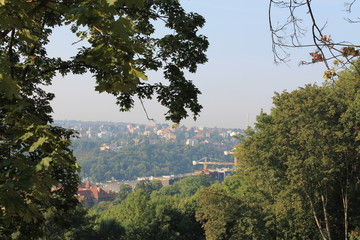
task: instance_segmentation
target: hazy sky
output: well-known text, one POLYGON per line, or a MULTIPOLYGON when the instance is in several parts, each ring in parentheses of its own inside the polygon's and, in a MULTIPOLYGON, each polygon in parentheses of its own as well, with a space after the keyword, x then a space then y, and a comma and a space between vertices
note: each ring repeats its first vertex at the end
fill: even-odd
MULTIPOLYGON (((272 106, 272 97, 275 91, 280 92, 286 89, 290 91, 308 83, 321 83, 324 68, 322 64, 303 66, 297 66, 301 60, 310 60, 308 53, 311 49, 291 50, 291 62, 287 64, 275 65, 273 59, 267 12, 268 0, 228 0, 224 1, 212 0, 181 0, 182 4, 186 10, 196 12, 204 16, 206 20, 206 26, 201 30, 202 34, 207 36, 210 43, 209 49, 207 53, 209 60, 205 65, 199 66, 198 72, 190 77, 203 93, 200 97, 200 102, 204 107, 196 123, 191 118, 184 120, 181 124, 188 126, 224 127, 229 128, 245 128, 248 115, 251 126, 254 122, 261 109, 268 113, 272 106)), ((53 86, 46 88, 57 95, 53 102, 54 114, 54 119, 60 120, 108 121, 153 124, 147 120, 145 113, 139 104, 130 112, 123 113, 118 111, 114 97, 105 93, 99 94, 94 91, 95 82, 90 75, 60 77, 55 78, 53 86)), ((318 15, 320 23, 328 22, 328 26, 325 31, 326 34, 331 34, 335 40, 343 40, 359 39, 359 33, 356 25, 350 25, 342 18, 346 15, 343 1, 335 0, 316 0, 318 6, 314 6, 314 13, 318 15)), ((77 40, 65 29, 59 29, 54 32, 48 54, 70 57, 78 46, 70 44, 77 40)), ((149 117, 155 119, 157 123, 163 123, 165 110, 155 101, 144 101, 149 117)), ((149 78, 158 78, 159 75, 151 73, 149 78)))

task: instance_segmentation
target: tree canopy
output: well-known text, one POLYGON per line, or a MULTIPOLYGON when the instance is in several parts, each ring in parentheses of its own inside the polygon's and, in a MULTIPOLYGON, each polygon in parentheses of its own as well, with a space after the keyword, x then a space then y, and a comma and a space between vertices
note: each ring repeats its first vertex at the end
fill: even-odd
POLYGON ((68 73, 80 74, 90 71, 97 81, 96 91, 107 92, 116 96, 118 104, 123 111, 129 110, 134 104, 132 97, 136 96, 141 99, 150 98, 156 93, 158 101, 169 109, 166 118, 177 123, 183 118, 188 116, 186 107, 196 116, 202 108, 197 101, 197 96, 200 92, 191 81, 186 79, 183 71, 195 72, 198 64, 205 63, 207 59, 204 53, 209 45, 205 37, 197 33, 198 29, 202 27, 205 22, 204 18, 195 13, 186 13, 177 0, 165 1, 125 0, 113 1, 115 0, 87 1, 20 1, 1 1, 1 37, 3 55, 1 64, 4 69, 1 76, 2 82, 1 90, 5 92, 7 98, 13 98, 17 96, 24 90, 21 82, 32 74, 32 85, 42 84, 46 85, 51 84, 52 77, 58 72, 64 75, 68 73), (89 43, 80 46, 77 53, 69 60, 48 57, 45 47, 54 28, 59 26, 69 26, 72 33, 78 37, 80 42, 89 43), (151 84, 147 83, 146 70, 163 70, 165 79, 169 81, 168 85, 160 83, 151 84), (163 34, 155 32, 154 21, 163 21, 163 28, 171 30, 172 34, 163 34))
MULTIPOLYGON (((269 114, 261 112, 253 130, 246 131, 246 135, 242 137, 242 142, 237 146, 234 154, 238 161, 234 176, 228 177, 222 183, 201 189, 197 194, 199 198, 196 218, 202 225, 207 239, 320 239, 324 240, 339 239, 359 239, 360 210, 359 173, 360 160, 359 115, 360 74, 354 67, 351 71, 341 71, 335 83, 327 82, 322 85, 307 85, 290 92, 276 93, 273 99, 274 107, 269 114)), ((354 62, 358 67, 360 62, 354 62)))
POLYGON ((51 85, 53 77, 57 74, 77 74, 92 73, 96 80, 96 91, 109 93, 115 96, 121 111, 126 111, 133 107, 135 96, 140 99, 156 97, 159 102, 169 109, 165 118, 177 123, 188 115, 189 110, 195 118, 201 109, 197 96, 200 92, 191 81, 185 78, 184 71, 195 72, 198 64, 206 63, 207 59, 204 53, 208 46, 208 40, 197 32, 206 22, 203 17, 195 13, 186 13, 177 0, 164 1, 160 0, 117 0, 43 1, 0 0, 0 190, 0 235, 6 236, 19 230, 23 234, 29 231, 28 224, 33 223, 34 234, 42 234, 41 224, 45 212, 71 208, 76 204, 75 194, 78 181, 77 172, 79 168, 70 148, 70 139, 75 136, 75 132, 52 126, 51 107, 50 103, 54 95, 43 90, 42 85, 51 85), (68 60, 48 56, 46 47, 54 28, 68 26, 79 39, 80 44, 77 52, 68 60), (167 83, 148 83, 146 74, 147 70, 162 71, 167 83), (162 35, 155 31, 155 22, 162 22, 164 29, 169 29, 171 33, 162 35))
POLYGON ((250 202, 254 202, 268 214, 267 221, 267 226, 273 226, 277 236, 283 236, 292 232, 296 235, 299 229, 307 225, 310 235, 316 234, 320 239, 348 239, 349 233, 359 225, 359 166, 360 162, 359 141, 359 92, 359 73, 354 69, 350 71, 344 71, 340 73, 335 85, 328 83, 323 86, 309 85, 290 92, 277 93, 274 98, 274 107, 270 114, 260 113, 254 133, 241 143, 237 150, 237 155, 239 159, 238 174, 242 191, 249 195, 258 195, 250 202), (313 221, 312 226, 308 224, 311 217, 313 221), (283 231, 292 228, 288 233, 283 231), (313 232, 316 226, 317 233, 313 232))

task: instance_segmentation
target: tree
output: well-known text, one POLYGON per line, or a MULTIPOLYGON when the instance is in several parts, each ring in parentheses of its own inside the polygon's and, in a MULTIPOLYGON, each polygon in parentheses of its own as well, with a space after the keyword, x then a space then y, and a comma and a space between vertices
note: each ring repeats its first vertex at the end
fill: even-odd
POLYGON ((358 185, 360 157, 359 146, 359 85, 359 73, 354 69, 339 73, 339 79, 333 84, 324 84, 324 86, 308 85, 295 91, 279 93, 274 97, 274 106, 270 115, 262 114, 258 119, 255 134, 242 142, 237 151, 237 155, 240 160, 239 173, 243 178, 241 185, 245 185, 247 180, 259 189, 259 192, 270 200, 270 212, 279 220, 279 207, 289 213, 287 220, 292 219, 298 229, 300 221, 305 212, 309 209, 313 219, 313 224, 317 229, 320 239, 348 239, 350 231, 355 230, 359 223, 358 217, 359 211, 358 185), (282 203, 285 197, 292 205, 282 203), (296 211, 301 214, 291 214, 292 211, 296 211))
POLYGON ((129 194, 133 192, 133 188, 130 185, 126 184, 121 184, 119 190, 119 194, 117 198, 119 202, 123 201, 129 194))
MULTIPOLYGON (((334 41, 331 36, 331 32, 326 33, 326 22, 322 25, 318 22, 316 10, 313 6, 313 1, 309 0, 288 0, 284 1, 270 0, 268 13, 269 15, 269 24, 272 40, 272 48, 274 55, 274 60, 276 63, 287 61, 290 55, 287 50, 290 48, 314 48, 310 53, 311 61, 302 61, 301 64, 307 64, 319 62, 324 63, 327 69, 324 74, 325 79, 332 79, 337 74, 337 70, 339 70, 352 64, 353 60, 359 56, 360 45, 357 43, 351 43, 345 39, 341 41, 334 41), (304 43, 304 38, 307 34, 307 29, 311 29, 310 37, 311 41, 304 43), (282 19, 284 9, 288 17, 282 19)), ((358 2, 357 0, 348 1, 350 2, 345 1, 345 11, 350 15, 358 2)), ((359 23, 360 18, 352 19, 349 17, 344 17, 350 24, 359 23)), ((357 72, 360 69, 356 68, 357 72)))
POLYGON ((154 191, 161 189, 162 185, 161 181, 159 180, 152 180, 154 181, 146 180, 142 180, 136 184, 135 191, 142 191, 149 195, 154 191))
POLYGON ((201 223, 205 233, 206 239, 212 240, 221 239, 268 239, 264 233, 267 231, 264 228, 259 231, 260 228, 256 229, 254 225, 263 220, 259 217, 255 218, 251 217, 253 211, 252 211, 251 207, 245 205, 242 200, 235 195, 228 192, 225 187, 219 184, 215 184, 209 187, 200 189, 198 193, 199 203, 199 209, 196 213, 196 220, 201 223))
POLYGON ((208 44, 207 39, 196 32, 206 21, 197 13, 185 13, 177 0, 164 1, 160 0, 121 0, 41 1, 1 0, 0 5, 0 176, 0 234, 4 239, 24 224, 24 230, 31 224, 39 227, 35 234, 42 235, 41 224, 48 209, 72 209, 77 203, 75 196, 78 179, 77 172, 79 168, 70 148, 70 141, 75 132, 52 126, 51 109, 50 101, 54 98, 53 94, 43 91, 41 85, 51 85, 53 77, 58 73, 65 75, 69 73, 78 74, 89 72, 96 78, 96 91, 109 93, 115 96, 122 112, 128 110, 134 105, 133 98, 137 97, 141 100, 156 95, 159 102, 169 109, 165 118, 177 123, 188 115, 188 110, 196 117, 201 109, 197 96, 200 92, 191 81, 185 78, 184 71, 195 72, 198 64, 207 62, 205 54, 208 44), (48 56, 46 48, 53 29, 59 26, 69 26, 72 33, 79 37, 79 42, 86 42, 70 60, 48 56), (161 82, 152 84, 146 82, 147 78, 144 72, 148 70, 163 70, 164 78, 168 80, 168 86, 161 82), (165 27, 173 32, 157 38, 153 22, 159 20, 165 27))
POLYGON ((286 169, 286 154, 279 149, 276 143, 277 134, 272 127, 275 124, 272 117, 262 112, 257 118, 255 129, 247 131, 248 134, 244 136, 240 145, 236 147, 236 155, 239 160, 237 166, 234 176, 226 179, 223 183, 229 191, 243 201, 247 208, 252 209, 248 215, 239 220, 245 226, 237 228, 238 234, 252 234, 252 238, 260 234, 260 239, 312 239, 312 236, 316 236, 316 231, 312 226, 312 220, 310 215, 300 207, 302 203, 297 194, 290 191, 289 184, 285 173, 286 169), (245 229, 247 224, 249 230, 245 229))
POLYGON ((168 186, 165 186, 160 189, 154 193, 154 195, 163 196, 173 196, 175 195, 181 198, 188 198, 194 195, 197 191, 203 187, 208 187, 212 184, 213 180, 212 176, 204 174, 199 174, 201 175, 192 176, 181 179, 173 184, 168 186))
POLYGON ((192 199, 186 198, 179 198, 175 196, 156 196, 153 194, 150 195, 142 189, 138 189, 134 192, 129 194, 127 198, 120 203, 115 205, 109 205, 108 209, 99 213, 100 216, 98 222, 116 221, 119 224, 124 227, 125 233, 123 239, 195 239, 203 239, 203 231, 200 225, 195 221, 195 209, 196 205, 192 199))

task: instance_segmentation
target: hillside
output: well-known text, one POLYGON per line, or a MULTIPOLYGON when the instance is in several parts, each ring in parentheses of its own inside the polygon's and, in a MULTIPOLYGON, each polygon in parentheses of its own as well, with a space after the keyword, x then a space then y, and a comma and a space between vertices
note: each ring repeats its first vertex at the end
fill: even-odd
POLYGON ((84 139, 74 140, 74 153, 78 160, 78 162, 81 167, 81 177, 86 177, 90 178, 94 181, 103 181, 112 179, 123 180, 130 180, 145 176, 158 176, 185 173, 192 172, 195 168, 200 170, 203 166, 193 166, 192 161, 200 159, 204 157, 210 157, 225 161, 232 161, 231 156, 225 156, 222 148, 218 146, 206 144, 201 144, 194 146, 182 145, 175 143, 140 144, 136 145, 129 145, 124 147, 117 151, 99 151, 100 144, 95 141, 84 139))

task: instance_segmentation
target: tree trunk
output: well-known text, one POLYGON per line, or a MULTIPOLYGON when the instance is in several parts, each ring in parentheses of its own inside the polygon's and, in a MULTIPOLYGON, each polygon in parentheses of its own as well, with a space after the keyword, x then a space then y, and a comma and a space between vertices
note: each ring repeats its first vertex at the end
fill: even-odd
POLYGON ((321 198, 323 209, 324 218, 325 222, 326 230, 328 236, 328 240, 331 240, 331 235, 329 222, 327 210, 327 196, 324 196, 324 194, 321 194, 321 198))
POLYGON ((347 240, 348 238, 348 196, 347 189, 345 186, 345 190, 342 190, 342 197, 344 213, 344 239, 347 240))
POLYGON ((316 212, 314 204, 309 194, 307 192, 306 195, 308 197, 310 204, 311 208, 316 224, 323 239, 324 240, 328 240, 325 235, 324 233, 318 217, 316 212))

